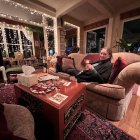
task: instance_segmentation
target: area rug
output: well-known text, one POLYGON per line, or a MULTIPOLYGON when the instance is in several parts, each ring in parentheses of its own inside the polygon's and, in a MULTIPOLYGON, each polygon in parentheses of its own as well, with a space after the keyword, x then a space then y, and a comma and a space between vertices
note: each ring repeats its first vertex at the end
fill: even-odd
POLYGON ((84 111, 81 118, 80 118, 74 126, 71 131, 67 137, 67 140, 136 140, 136 139, 132 137, 120 129, 110 123, 110 122, 103 118, 98 115, 97 115, 94 113, 89 112, 91 111, 85 110, 84 111))
MULTIPOLYGON (((86 109, 85 109, 82 114, 81 116, 76 123, 67 137, 66 140, 135 140, 135 139, 120 129, 113 125, 107 120, 100 116, 95 113, 92 113, 86 109)), ((0 103, 8 103, 15 104, 17 103, 15 94, 14 85, 15 84, 8 84, 0 88, 0 103)), ((44 135, 46 135, 46 130, 43 135, 42 133, 44 139, 44 135)), ((37 140, 42 140, 42 138, 37 138, 37 140)), ((42 125, 40 128, 39 126, 39 130, 41 129, 42 125)), ((39 123, 40 125, 40 122, 39 123)))
POLYGON ((17 104, 16 103, 17 101, 16 100, 14 86, 14 84, 5 84, 5 85, 0 87, 0 103, 17 104))

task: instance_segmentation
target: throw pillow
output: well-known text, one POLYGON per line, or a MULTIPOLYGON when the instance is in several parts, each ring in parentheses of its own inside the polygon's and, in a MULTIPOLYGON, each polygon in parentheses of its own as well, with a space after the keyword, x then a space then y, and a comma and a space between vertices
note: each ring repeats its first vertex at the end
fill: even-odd
POLYGON ((86 56, 84 58, 81 63, 84 67, 85 65, 85 63, 88 59, 89 61, 89 63, 94 63, 98 61, 99 61, 100 57, 99 59, 99 53, 95 54, 89 54, 86 56))
POLYGON ((62 61, 62 69, 63 71, 67 71, 67 69, 75 69, 74 62, 74 60, 69 58, 63 58, 62 61))
POLYGON ((57 58, 56 68, 56 72, 62 72, 62 59, 65 58, 72 58, 67 56, 62 55, 60 56, 55 57, 57 58))
POLYGON ((112 68, 111 74, 109 78, 109 82, 110 84, 113 83, 113 82, 122 69, 124 69, 125 68, 127 64, 126 64, 125 60, 121 59, 121 57, 118 57, 118 58, 115 62, 112 68))

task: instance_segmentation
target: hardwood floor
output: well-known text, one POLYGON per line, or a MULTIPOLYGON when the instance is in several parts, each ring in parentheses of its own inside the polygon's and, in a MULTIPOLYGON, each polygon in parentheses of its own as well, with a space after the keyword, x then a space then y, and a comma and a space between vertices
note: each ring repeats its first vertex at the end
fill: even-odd
POLYGON ((113 124, 119 128, 123 130, 128 133, 128 134, 132 136, 138 140, 140 140, 140 96, 134 95, 133 96, 130 103, 126 116, 120 121, 116 122, 112 122, 111 120, 112 125, 113 124))

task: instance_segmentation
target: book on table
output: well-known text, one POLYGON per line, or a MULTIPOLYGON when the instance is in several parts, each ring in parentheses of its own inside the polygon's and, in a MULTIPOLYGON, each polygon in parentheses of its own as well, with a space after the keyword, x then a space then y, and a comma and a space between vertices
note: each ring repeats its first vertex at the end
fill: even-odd
POLYGON ((60 104, 65 100, 67 99, 65 98, 69 97, 60 93, 58 93, 54 95, 49 98, 50 100, 58 104, 60 104))

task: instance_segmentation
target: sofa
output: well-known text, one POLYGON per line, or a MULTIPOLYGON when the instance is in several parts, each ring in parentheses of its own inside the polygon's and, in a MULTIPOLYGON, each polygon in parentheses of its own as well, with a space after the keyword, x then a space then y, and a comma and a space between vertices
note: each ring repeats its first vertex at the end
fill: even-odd
MULTIPOLYGON (((140 55, 132 53, 126 52, 120 52, 116 53, 113 53, 113 56, 111 61, 113 65, 112 67, 112 71, 117 72, 116 76, 111 82, 102 84, 94 83, 95 82, 90 83, 86 83, 86 87, 85 102, 86 106, 91 110, 97 113, 110 120, 117 121, 122 119, 125 115, 132 97, 132 87, 136 82, 136 84, 140 84, 140 55), (114 67, 118 65, 117 63, 118 59, 119 58, 125 62, 125 66, 120 69, 120 71, 114 71, 114 67)), ((84 67, 82 64, 83 60, 90 54, 85 54, 73 53, 68 56, 72 58, 74 62, 75 68, 80 71, 84 69, 84 67)), ((73 80, 76 81, 75 77, 70 75, 70 74, 64 72, 57 72, 56 68, 54 66, 53 68, 49 68, 48 72, 52 74, 69 80, 73 80)), ((95 59, 97 59, 97 55, 99 56, 99 54, 92 54, 92 55, 96 55, 95 59)))

